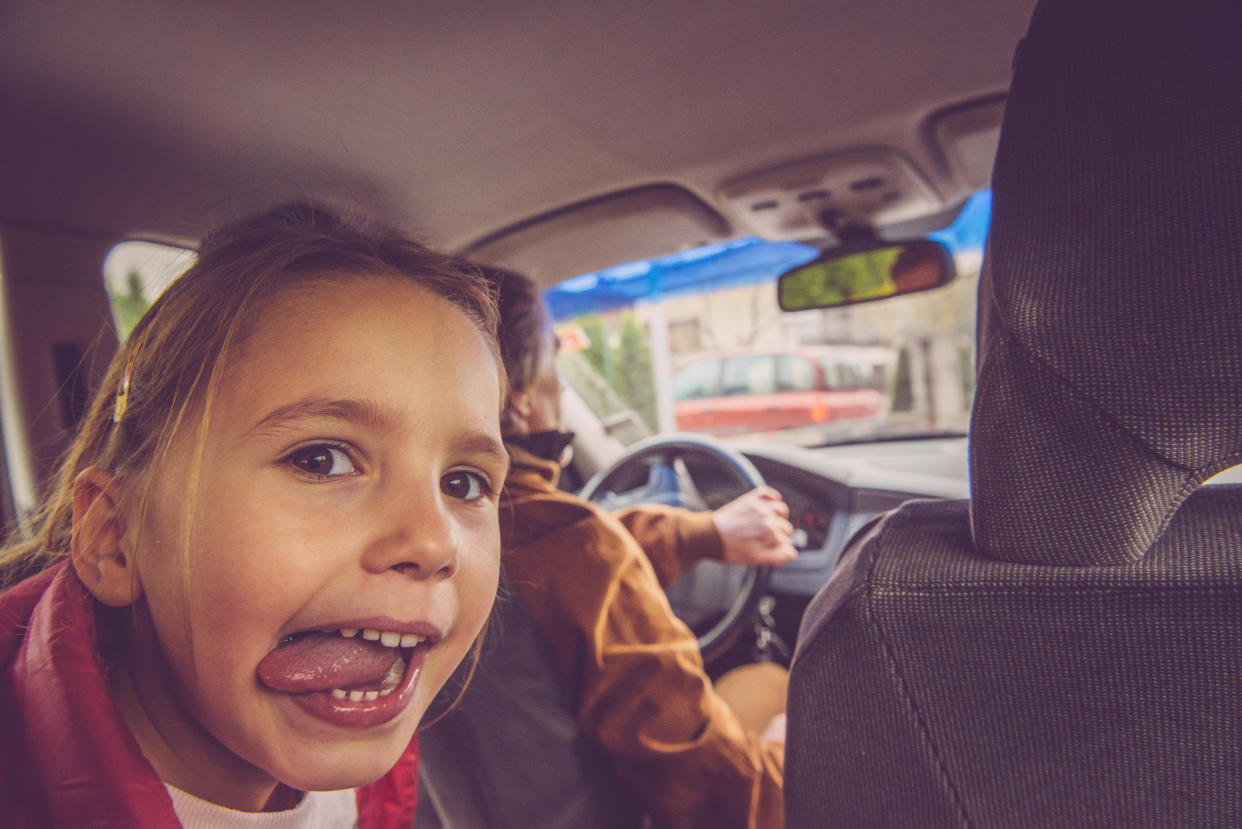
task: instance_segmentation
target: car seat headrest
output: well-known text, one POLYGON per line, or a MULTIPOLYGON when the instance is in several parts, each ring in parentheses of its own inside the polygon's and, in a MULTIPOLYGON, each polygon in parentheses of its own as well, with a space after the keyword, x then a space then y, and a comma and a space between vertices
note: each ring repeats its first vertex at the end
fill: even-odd
POLYGON ((1222 1, 1043 0, 1019 49, 994 171, 992 224, 979 295, 979 374, 971 428, 972 522, 976 546, 991 557, 1018 562, 1080 566, 1118 564, 1140 560, 1189 494, 1209 476, 1242 460, 1242 87, 1242 3, 1222 1))

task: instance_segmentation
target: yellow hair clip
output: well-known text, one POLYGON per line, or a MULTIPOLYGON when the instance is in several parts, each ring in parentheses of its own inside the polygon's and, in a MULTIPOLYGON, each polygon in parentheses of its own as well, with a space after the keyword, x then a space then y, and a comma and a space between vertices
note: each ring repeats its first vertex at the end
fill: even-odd
POLYGON ((147 332, 145 330, 132 347, 124 369, 121 384, 115 402, 113 419, 114 423, 119 423, 122 419, 127 408, 133 370, 137 355, 143 343, 147 332))

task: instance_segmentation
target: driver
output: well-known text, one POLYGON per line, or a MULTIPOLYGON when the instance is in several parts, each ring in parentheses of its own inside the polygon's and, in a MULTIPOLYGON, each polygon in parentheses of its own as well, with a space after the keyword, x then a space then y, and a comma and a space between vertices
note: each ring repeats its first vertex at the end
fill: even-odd
POLYGON ((656 827, 775 827, 783 825, 782 800, 785 670, 772 663, 743 666, 713 684, 706 674, 694 634, 672 612, 663 590, 699 559, 714 558, 745 565, 779 566, 795 558, 787 506, 772 488, 757 488, 710 514, 658 506, 635 507, 615 516, 556 487, 569 436, 561 430, 560 385, 555 366, 556 338, 534 282, 521 274, 485 269, 497 285, 501 312, 501 352, 511 385, 501 430, 513 463, 501 496, 502 564, 517 593, 574 688, 575 720, 586 737, 602 747, 622 781, 639 797, 656 827))

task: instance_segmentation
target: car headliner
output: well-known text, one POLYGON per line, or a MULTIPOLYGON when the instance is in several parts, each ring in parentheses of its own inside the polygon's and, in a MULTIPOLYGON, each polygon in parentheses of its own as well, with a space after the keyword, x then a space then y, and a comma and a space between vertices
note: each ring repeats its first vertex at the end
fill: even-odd
MULTIPOLYGON (((745 2, 601 3, 549 0, 529 3, 135 2, 70 3, 63 0, 11 0, 0 7, 0 104, 5 115, 0 223, 112 237, 144 238, 193 244, 208 227, 262 205, 298 196, 330 197, 397 222, 431 243, 455 250, 539 214, 598 196, 652 183, 678 184, 723 214, 724 237, 753 234, 718 201, 723 182, 781 162, 844 148, 888 145, 912 161, 946 206, 960 202, 988 170, 954 171, 926 134, 929 114, 1006 90, 1014 46, 1024 31, 1034 0, 918 0, 783 4, 745 2)), ((632 258, 662 252, 635 240, 632 258)))

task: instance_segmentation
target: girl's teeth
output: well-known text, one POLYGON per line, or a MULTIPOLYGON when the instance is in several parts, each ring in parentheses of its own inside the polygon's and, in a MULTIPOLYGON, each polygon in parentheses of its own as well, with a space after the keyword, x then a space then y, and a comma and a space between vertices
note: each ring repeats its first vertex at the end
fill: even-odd
POLYGON ((406 664, 402 658, 398 657, 380 683, 382 689, 386 688, 390 690, 398 685, 405 674, 406 664))
POLYGON ((332 689, 331 694, 334 698, 342 700, 348 699, 351 701, 369 701, 384 697, 392 693, 396 688, 395 684, 372 691, 348 691, 341 689, 332 689))
MULTIPOLYGON (((333 698, 340 700, 348 700, 353 702, 372 701, 389 695, 398 687, 406 671, 406 663, 399 655, 394 661, 388 672, 380 681, 380 688, 368 691, 356 690, 332 689, 330 693, 333 698)), ((410 647, 418 643, 404 644, 410 636, 421 642, 423 637, 409 635, 390 634, 399 637, 402 647, 410 647)))
POLYGON ((338 631, 342 637, 351 638, 361 633, 363 639, 371 641, 379 641, 383 646, 392 647, 412 648, 425 641, 425 637, 409 633, 403 634, 396 632, 373 629, 363 629, 343 628, 338 631))

